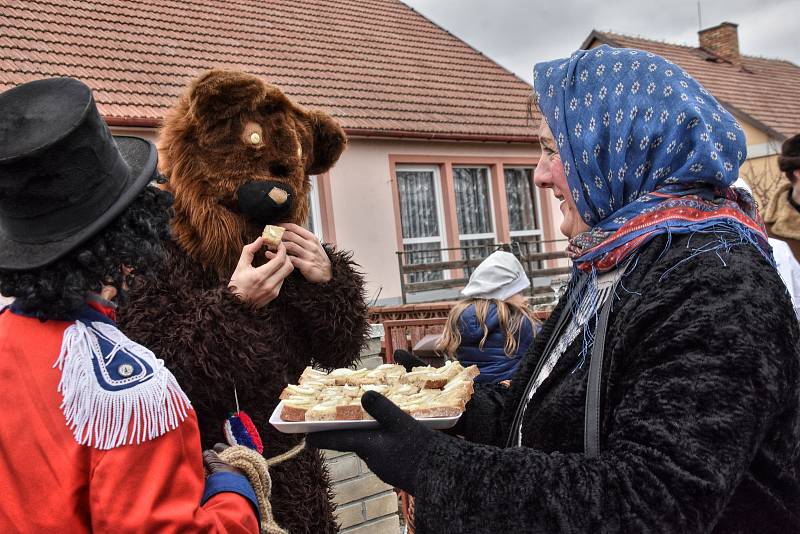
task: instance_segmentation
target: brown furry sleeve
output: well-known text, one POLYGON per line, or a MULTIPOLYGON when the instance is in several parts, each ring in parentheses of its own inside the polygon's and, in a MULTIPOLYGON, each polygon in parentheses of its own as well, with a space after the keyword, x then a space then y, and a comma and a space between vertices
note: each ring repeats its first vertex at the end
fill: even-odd
MULTIPOLYGON (((196 370, 201 368, 207 379, 229 381, 234 374, 254 370, 257 366, 266 365, 286 368, 284 350, 277 347, 295 346, 294 332, 287 318, 277 309, 266 308, 257 310, 242 303, 221 283, 218 287, 207 288, 197 287, 198 280, 187 273, 175 269, 161 279, 138 287, 131 292, 129 304, 120 311, 120 325, 129 336, 148 347, 172 366, 196 370)), ((276 368, 277 377, 284 373, 276 368)))
POLYGON ((308 283, 297 270, 284 282, 279 299, 291 313, 293 324, 303 325, 303 331, 309 334, 305 342, 310 355, 317 364, 327 368, 348 367, 357 360, 364 345, 368 326, 363 277, 352 260, 352 253, 332 250, 326 247, 331 262, 332 270, 332 280, 323 284, 308 283))

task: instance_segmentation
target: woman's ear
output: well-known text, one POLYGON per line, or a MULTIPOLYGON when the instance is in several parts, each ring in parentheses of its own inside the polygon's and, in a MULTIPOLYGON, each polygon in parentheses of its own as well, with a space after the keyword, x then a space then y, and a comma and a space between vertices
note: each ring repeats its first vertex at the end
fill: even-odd
POLYGON ((306 174, 313 175, 323 173, 330 169, 336 162, 345 148, 347 141, 344 131, 332 117, 320 111, 302 111, 301 119, 306 126, 311 138, 311 146, 306 163, 306 174))

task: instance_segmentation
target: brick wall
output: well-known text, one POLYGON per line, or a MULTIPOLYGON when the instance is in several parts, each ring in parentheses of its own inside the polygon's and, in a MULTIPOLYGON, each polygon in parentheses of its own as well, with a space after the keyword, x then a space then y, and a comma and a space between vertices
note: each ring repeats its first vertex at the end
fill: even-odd
POLYGON ((398 498, 393 488, 383 482, 353 453, 343 453, 332 451, 324 451, 331 478, 334 482, 335 502, 337 506, 336 515, 341 527, 341 534, 395 534, 399 532, 398 498))
POLYGON ((699 38, 699 43, 701 47, 712 52, 736 65, 740 65, 741 63, 738 40, 738 32, 737 25, 729 22, 724 22, 719 25, 714 27, 705 29, 698 32, 699 38))

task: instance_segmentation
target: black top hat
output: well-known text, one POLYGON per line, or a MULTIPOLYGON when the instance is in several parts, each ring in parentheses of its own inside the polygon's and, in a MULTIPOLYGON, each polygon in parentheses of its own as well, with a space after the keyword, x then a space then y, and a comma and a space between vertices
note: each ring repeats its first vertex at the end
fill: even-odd
POLYGON ((99 115, 90 89, 80 81, 70 78, 52 78, 23 84, 0 94, 0 230, 0 269, 25 270, 41 267, 57 260, 100 231, 128 206, 154 176, 157 160, 156 149, 149 141, 134 137, 113 136, 99 115))

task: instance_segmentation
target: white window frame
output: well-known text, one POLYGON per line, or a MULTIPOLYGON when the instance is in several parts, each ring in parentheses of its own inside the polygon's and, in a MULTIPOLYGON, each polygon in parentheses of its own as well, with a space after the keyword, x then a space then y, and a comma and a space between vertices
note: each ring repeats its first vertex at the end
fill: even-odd
MULTIPOLYGON (((439 248, 444 250, 447 246, 447 242, 443 199, 443 194, 440 171, 439 165, 419 165, 397 164, 395 167, 395 178, 399 172, 432 172, 434 185, 434 193, 437 206, 437 221, 440 234, 438 237, 402 238, 402 245, 410 245, 428 243, 439 243, 439 248)), ((401 227, 401 236, 402 234, 402 207, 398 205, 398 207, 401 211, 398 215, 398 221, 401 227)), ((442 250, 442 261, 448 261, 449 257, 448 251, 442 250)), ((445 280, 450 278, 450 270, 443 270, 445 280)), ((395 184, 398 189, 398 201, 402 201, 399 198, 399 184, 395 184)))
POLYGON ((321 211, 321 205, 319 196, 318 179, 316 175, 311 175, 309 178, 311 185, 309 193, 310 201, 310 210, 312 215, 313 227, 309 229, 321 242, 323 239, 321 211))
MULTIPOLYGON (((509 228, 509 234, 510 238, 518 237, 535 236, 543 238, 544 234, 542 225, 540 196, 537 189, 533 183, 531 183, 531 190, 533 193, 533 198, 535 209, 535 224, 538 228, 534 230, 521 230, 511 231, 509 228)), ((505 165, 503 169, 530 169, 532 178, 535 171, 535 165, 528 166, 524 165, 505 165)), ((505 190, 502 194, 506 194, 505 190)))
POLYGON ((492 179, 492 174, 490 166, 480 165, 453 165, 453 172, 455 175, 455 169, 460 168, 474 168, 486 170, 487 188, 489 195, 489 204, 490 218, 493 230, 492 232, 488 233, 465 234, 461 234, 459 228, 459 246, 461 246, 461 242, 467 240, 492 239, 494 244, 498 242, 494 200, 493 196, 492 179))

